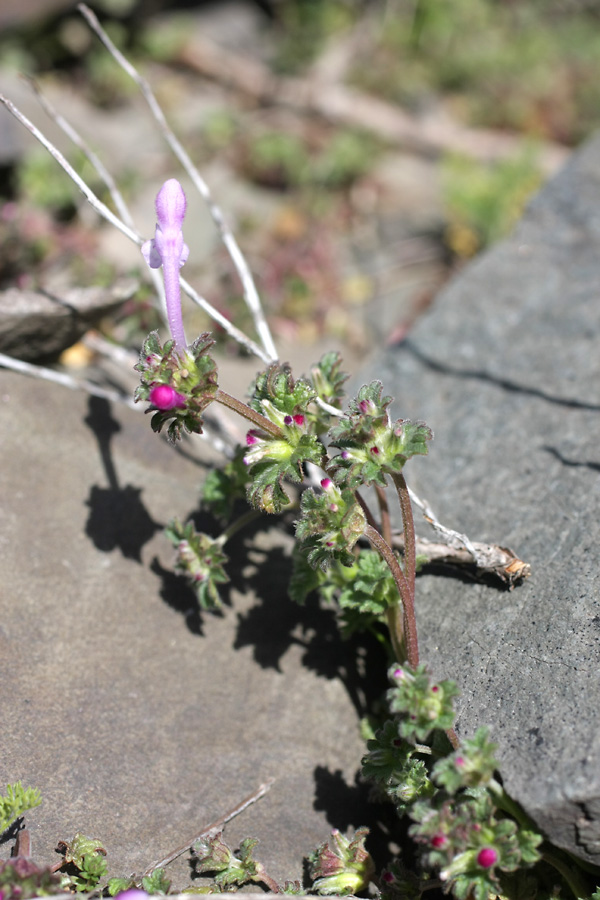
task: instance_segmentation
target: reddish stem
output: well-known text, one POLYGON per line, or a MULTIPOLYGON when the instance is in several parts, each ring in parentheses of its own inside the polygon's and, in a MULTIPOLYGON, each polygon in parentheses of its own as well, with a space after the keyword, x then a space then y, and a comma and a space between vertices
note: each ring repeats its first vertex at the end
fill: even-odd
POLYGON ((279 439, 283 438, 283 434, 280 428, 264 416, 226 392, 218 388, 215 398, 216 401, 238 413, 240 415, 262 430, 268 433, 273 437, 279 439))
POLYGON ((418 646, 414 608, 414 592, 411 596, 410 587, 398 560, 388 543, 378 531, 367 523, 364 532, 365 536, 379 553, 389 567, 398 589, 401 598, 404 613, 402 625, 400 624, 397 607, 390 607, 388 611, 388 622, 390 626, 390 634, 395 653, 399 656, 397 662, 402 662, 405 654, 406 660, 411 667, 417 667, 419 660, 418 646))

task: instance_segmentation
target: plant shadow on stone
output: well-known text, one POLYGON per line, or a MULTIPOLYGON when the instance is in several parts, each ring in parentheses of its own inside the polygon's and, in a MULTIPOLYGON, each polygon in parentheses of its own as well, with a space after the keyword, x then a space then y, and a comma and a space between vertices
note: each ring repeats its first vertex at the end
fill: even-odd
POLYGON ((142 489, 131 485, 120 486, 110 446, 112 437, 121 430, 121 426, 112 416, 109 401, 98 397, 90 397, 88 414, 84 420, 96 438, 100 456, 109 487, 92 486, 86 504, 89 510, 85 531, 98 550, 107 553, 119 548, 124 558, 133 560, 141 564, 141 552, 144 545, 164 526, 154 521, 148 512, 142 500, 142 489))

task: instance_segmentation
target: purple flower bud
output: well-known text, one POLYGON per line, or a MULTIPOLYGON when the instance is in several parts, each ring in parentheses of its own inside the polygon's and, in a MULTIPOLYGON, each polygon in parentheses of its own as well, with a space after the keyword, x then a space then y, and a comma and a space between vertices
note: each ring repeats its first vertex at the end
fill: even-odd
POLYGON ((132 888, 125 891, 121 892, 116 895, 121 900, 140 900, 149 896, 146 892, 135 888, 132 888))
POLYGON ((284 423, 286 426, 290 426, 292 424, 293 420, 291 415, 286 415, 284 418, 284 423))
POLYGON ((384 871, 381 876, 381 880, 387 884, 391 884, 395 882, 396 879, 392 873, 388 871, 384 871))
POLYGON ((186 398, 169 385, 163 384, 157 384, 151 388, 149 396, 150 403, 159 410, 163 411, 167 411, 179 406, 185 406, 186 402, 186 398))
POLYGON ((483 868, 490 868, 496 864, 498 860, 498 853, 493 847, 484 847, 479 852, 477 856, 477 864, 483 868))
POLYGON ((495 866, 498 861, 498 852, 492 847, 483 847, 477 855, 477 865, 484 869, 491 869, 492 866, 495 866))
POLYGON ((367 400, 363 399, 358 404, 360 411, 363 415, 366 415, 369 409, 369 403, 367 400))
POLYGON ((344 460, 346 460, 348 459, 350 455, 348 451, 344 450, 343 450, 341 454, 341 458, 344 460))

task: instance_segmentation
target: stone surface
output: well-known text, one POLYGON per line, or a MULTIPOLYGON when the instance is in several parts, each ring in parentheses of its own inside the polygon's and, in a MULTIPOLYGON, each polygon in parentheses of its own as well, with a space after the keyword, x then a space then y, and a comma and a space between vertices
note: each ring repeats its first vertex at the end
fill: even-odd
POLYGON ((417 583, 422 656, 438 675, 456 677, 462 689, 458 726, 464 736, 483 723, 492 726, 506 787, 556 843, 595 863, 600 863, 600 736, 597 713, 600 706, 600 583, 599 579, 600 437, 600 137, 573 157, 563 172, 540 192, 512 237, 474 263, 443 292, 404 343, 377 356, 362 374, 361 383, 378 377, 396 398, 396 414, 426 421, 436 433, 428 459, 412 460, 406 473, 410 484, 429 502, 443 523, 476 539, 508 545, 533 568, 530 580, 511 593, 470 581, 427 573, 417 583))
MULTIPOLYGON (((364 793, 353 785, 363 746, 357 730, 362 698, 370 689, 356 672, 356 648, 337 642, 332 614, 295 606, 286 598, 289 538, 261 530, 232 544, 233 574, 228 594, 231 604, 221 617, 199 616, 194 598, 182 580, 171 574, 172 553, 161 528, 173 514, 185 518, 197 508, 197 488, 211 456, 204 443, 188 443, 181 454, 152 433, 144 415, 0 370, 0 541, 2 564, 0 635, 0 711, 3 779, 39 787, 44 804, 27 815, 36 860, 54 862, 56 842, 80 830, 105 842, 112 874, 138 872, 184 842, 271 777, 277 778, 268 795, 225 830, 233 843, 248 835, 260 838, 260 856, 275 878, 302 878, 302 857, 326 837, 333 822, 344 830, 365 820, 364 793)), ((171 866, 175 889, 190 883, 186 857, 171 866)))
POLYGON ((139 285, 135 279, 123 279, 110 288, 95 287, 70 289, 60 296, 44 290, 22 290, 14 287, 0 292, 0 352, 27 361, 44 360, 54 358, 77 341, 90 328, 99 322, 101 318, 113 312, 135 293, 139 285))

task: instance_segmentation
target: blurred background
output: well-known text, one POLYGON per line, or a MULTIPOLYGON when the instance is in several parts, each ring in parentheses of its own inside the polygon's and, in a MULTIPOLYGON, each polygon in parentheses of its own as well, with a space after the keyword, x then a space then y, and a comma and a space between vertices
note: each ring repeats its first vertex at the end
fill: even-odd
MULTIPOLYGON (((377 345, 398 343, 453 271, 508 233, 531 195, 600 123, 600 2, 594 0, 231 0, 175 3, 164 0, 97 0, 90 4, 113 40, 151 83, 169 120, 212 189, 249 262, 278 340, 288 345, 342 345, 359 358, 377 345)), ((110 168, 131 206, 138 228, 149 237, 154 229, 153 197, 164 179, 178 176, 189 194, 186 239, 192 249, 185 277, 229 318, 251 329, 237 280, 208 215, 167 150, 133 81, 116 65, 71 2, 57 0, 0 0, 0 90, 59 145, 107 204, 112 203, 96 172, 41 108, 24 75, 35 78, 45 96, 74 125, 110 168)), ((0 289, 65 291, 69 288, 111 284, 119 275, 132 275, 141 281, 135 295, 99 324, 107 338, 137 349, 143 336, 159 324, 139 251, 98 218, 54 161, 4 109, 0 109, 0 289)), ((202 313, 191 307, 189 334, 212 328, 202 313)), ((85 364, 85 355, 65 355, 64 365, 85 364)), ((241 352, 220 336, 228 353, 241 352)))

